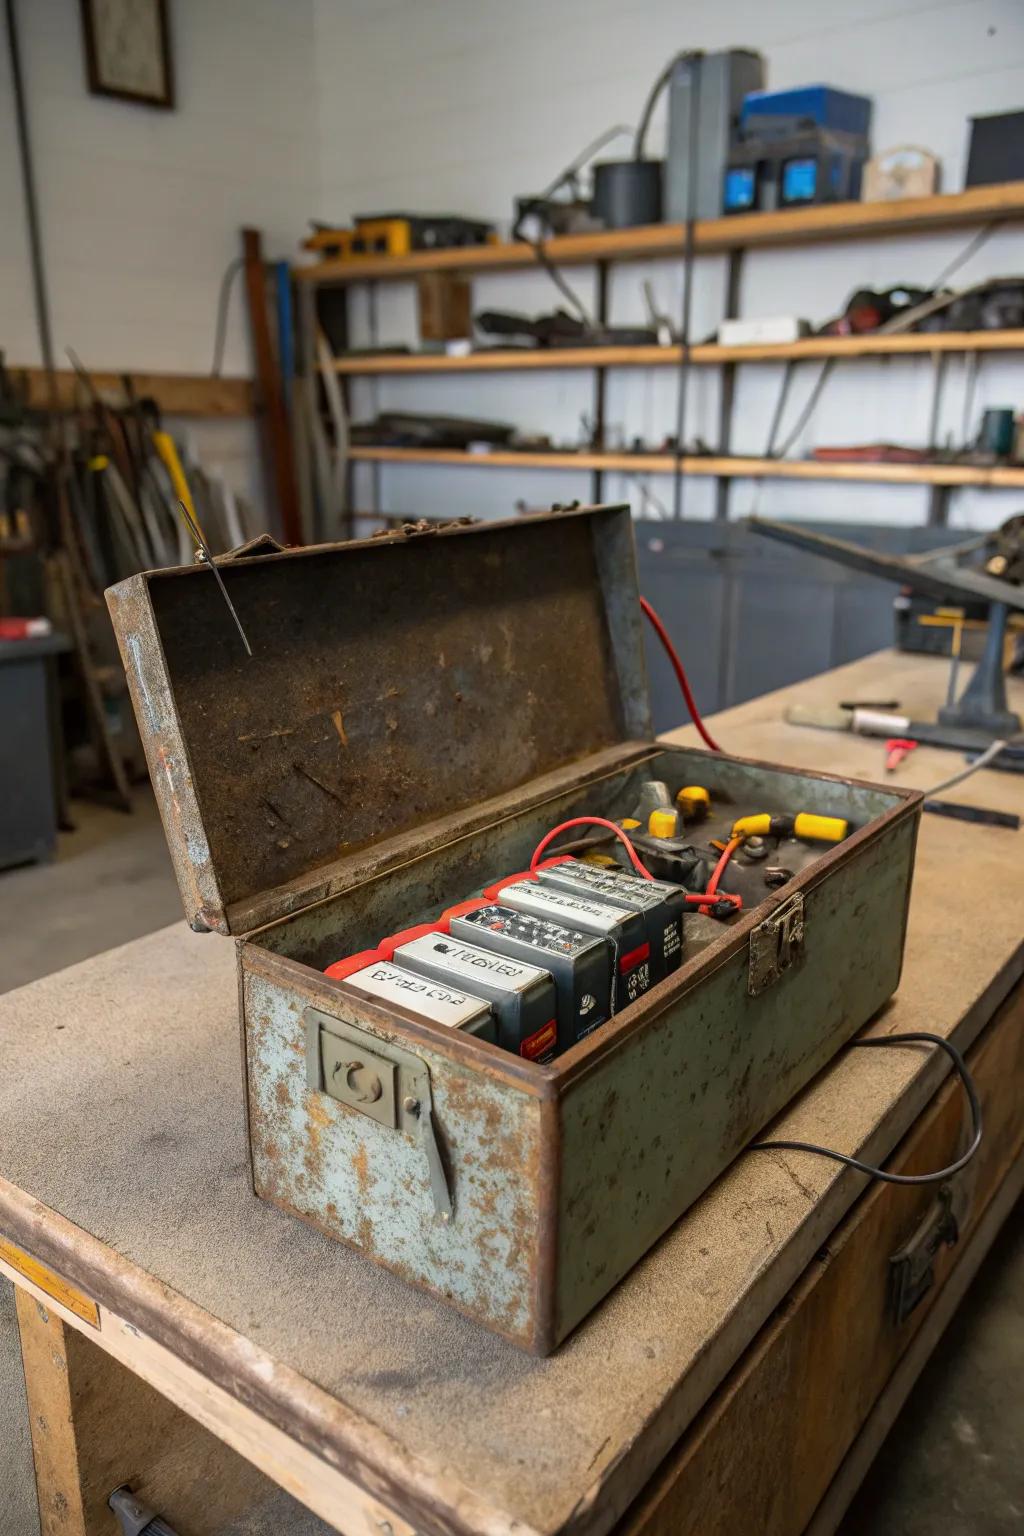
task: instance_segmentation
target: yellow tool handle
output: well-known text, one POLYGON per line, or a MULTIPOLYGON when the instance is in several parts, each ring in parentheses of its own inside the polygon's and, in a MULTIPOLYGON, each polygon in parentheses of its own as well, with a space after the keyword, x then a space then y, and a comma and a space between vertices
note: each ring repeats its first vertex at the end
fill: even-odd
POLYGON ((836 843, 843 840, 848 833, 849 825, 846 819, 809 813, 799 813, 794 817, 784 815, 772 817, 767 812, 740 817, 733 825, 732 836, 742 838, 774 834, 782 836, 793 835, 802 840, 836 843))
POLYGON ((173 439, 168 432, 155 429, 152 433, 153 445, 159 457, 167 469, 175 495, 185 506, 205 541, 205 534, 199 524, 191 494, 173 439))
POLYGON ((794 833, 796 837, 806 840, 836 843, 844 839, 848 831, 848 821, 840 818, 809 813, 799 813, 794 819, 794 833))

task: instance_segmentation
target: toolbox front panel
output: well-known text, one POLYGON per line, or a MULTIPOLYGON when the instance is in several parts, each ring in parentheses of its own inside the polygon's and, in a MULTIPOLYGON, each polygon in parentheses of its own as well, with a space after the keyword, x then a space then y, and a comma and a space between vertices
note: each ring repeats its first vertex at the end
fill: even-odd
MULTIPOLYGON (((804 949, 788 971, 758 997, 748 994, 749 951, 747 946, 668 1002, 646 1028, 635 1031, 569 1085, 561 1101, 562 1157, 554 1344, 571 1331, 762 1129, 890 997, 898 985, 917 825, 913 816, 898 823, 806 893, 804 949)), ((671 979, 650 996, 649 1008, 674 987, 671 979)))
MULTIPOLYGON (((439 1139, 454 1199, 455 1219, 447 1224, 436 1213, 424 1148, 416 1138, 381 1124, 307 1084, 306 1067, 308 996, 261 973, 250 946, 242 945, 242 981, 249 1126, 255 1194, 312 1223, 412 1282, 426 1287, 481 1322, 531 1348, 534 1344, 539 1242, 539 1197, 544 1160, 539 1099, 487 1073, 466 1070, 441 1053, 417 1046, 414 1054, 428 1066, 439 1139)), ((316 1000, 317 1007, 357 1026, 385 1052, 396 1037, 370 1028, 355 999, 351 1008, 330 996, 316 1000)))

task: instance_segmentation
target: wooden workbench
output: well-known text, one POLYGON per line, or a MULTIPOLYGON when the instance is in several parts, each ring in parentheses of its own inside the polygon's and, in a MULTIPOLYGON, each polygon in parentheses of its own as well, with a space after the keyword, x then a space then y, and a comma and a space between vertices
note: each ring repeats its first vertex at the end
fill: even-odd
MULTIPOLYGON (((886 1315, 887 1260, 928 1209, 935 1192, 884 1187, 808 1154, 746 1153, 550 1360, 532 1359, 249 1193, 243 1123, 232 945, 173 926, 0 998, 0 1270, 17 1284, 44 1534, 114 1531, 100 1494, 126 1478, 154 1499, 183 1536, 221 1532, 253 1494, 244 1477, 210 1476, 218 1498, 197 1498, 195 1463, 165 1454, 183 1422, 203 1425, 208 1469, 224 1441, 333 1527, 357 1536, 627 1532, 784 1535, 833 1530, 846 1498, 1022 1183, 1020 1087, 1024 1079, 1024 862, 1017 833, 926 816, 922 824, 903 983, 874 1029, 938 1031, 972 1052, 989 1126, 960 1243, 937 1258, 935 1288, 899 1329, 886 1315), (125 1382, 138 1377, 184 1411, 173 1430, 153 1405, 128 1413, 125 1382)), ((773 1129, 920 1170, 954 1155, 963 1105, 936 1051, 846 1051, 773 1129)), ((894 696, 911 715, 931 716, 943 698, 947 668, 938 661, 881 654, 718 716, 715 733, 729 751, 878 779, 883 744, 784 725, 786 704, 894 696)), ((1024 812, 1024 779, 986 772, 954 791, 956 798, 1024 812)), ((900 781, 927 786, 960 766, 955 755, 920 748, 902 768, 900 781)))

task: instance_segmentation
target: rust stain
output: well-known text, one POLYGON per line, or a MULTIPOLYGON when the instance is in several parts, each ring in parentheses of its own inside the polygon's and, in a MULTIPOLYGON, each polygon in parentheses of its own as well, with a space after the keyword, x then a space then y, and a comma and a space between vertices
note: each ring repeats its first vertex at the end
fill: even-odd
POLYGON ((369 1191, 372 1180, 369 1168, 366 1146, 361 1144, 353 1156, 352 1161, 358 1184, 360 1195, 366 1197, 369 1191))
POLYGON ((307 1112, 309 1120, 316 1126, 322 1129, 330 1125, 331 1117, 320 1094, 309 1093, 307 1097, 307 1112))

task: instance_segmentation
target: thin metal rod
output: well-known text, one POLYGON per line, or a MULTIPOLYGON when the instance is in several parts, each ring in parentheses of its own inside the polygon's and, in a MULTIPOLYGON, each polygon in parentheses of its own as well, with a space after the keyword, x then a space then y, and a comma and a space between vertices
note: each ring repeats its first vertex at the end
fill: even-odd
POLYGON ((253 652, 221 574, 215 562, 214 557, 200 531, 198 525, 183 501, 179 499, 178 504, 183 519, 192 537, 200 550, 205 561, 215 577, 222 595, 237 628, 248 655, 252 658, 253 652))
POLYGON ((6 22, 18 142, 28 229, 34 297, 43 363, 47 373, 51 404, 56 404, 56 384, 55 365, 42 239, 21 60, 15 0, 5 0, 6 22))

